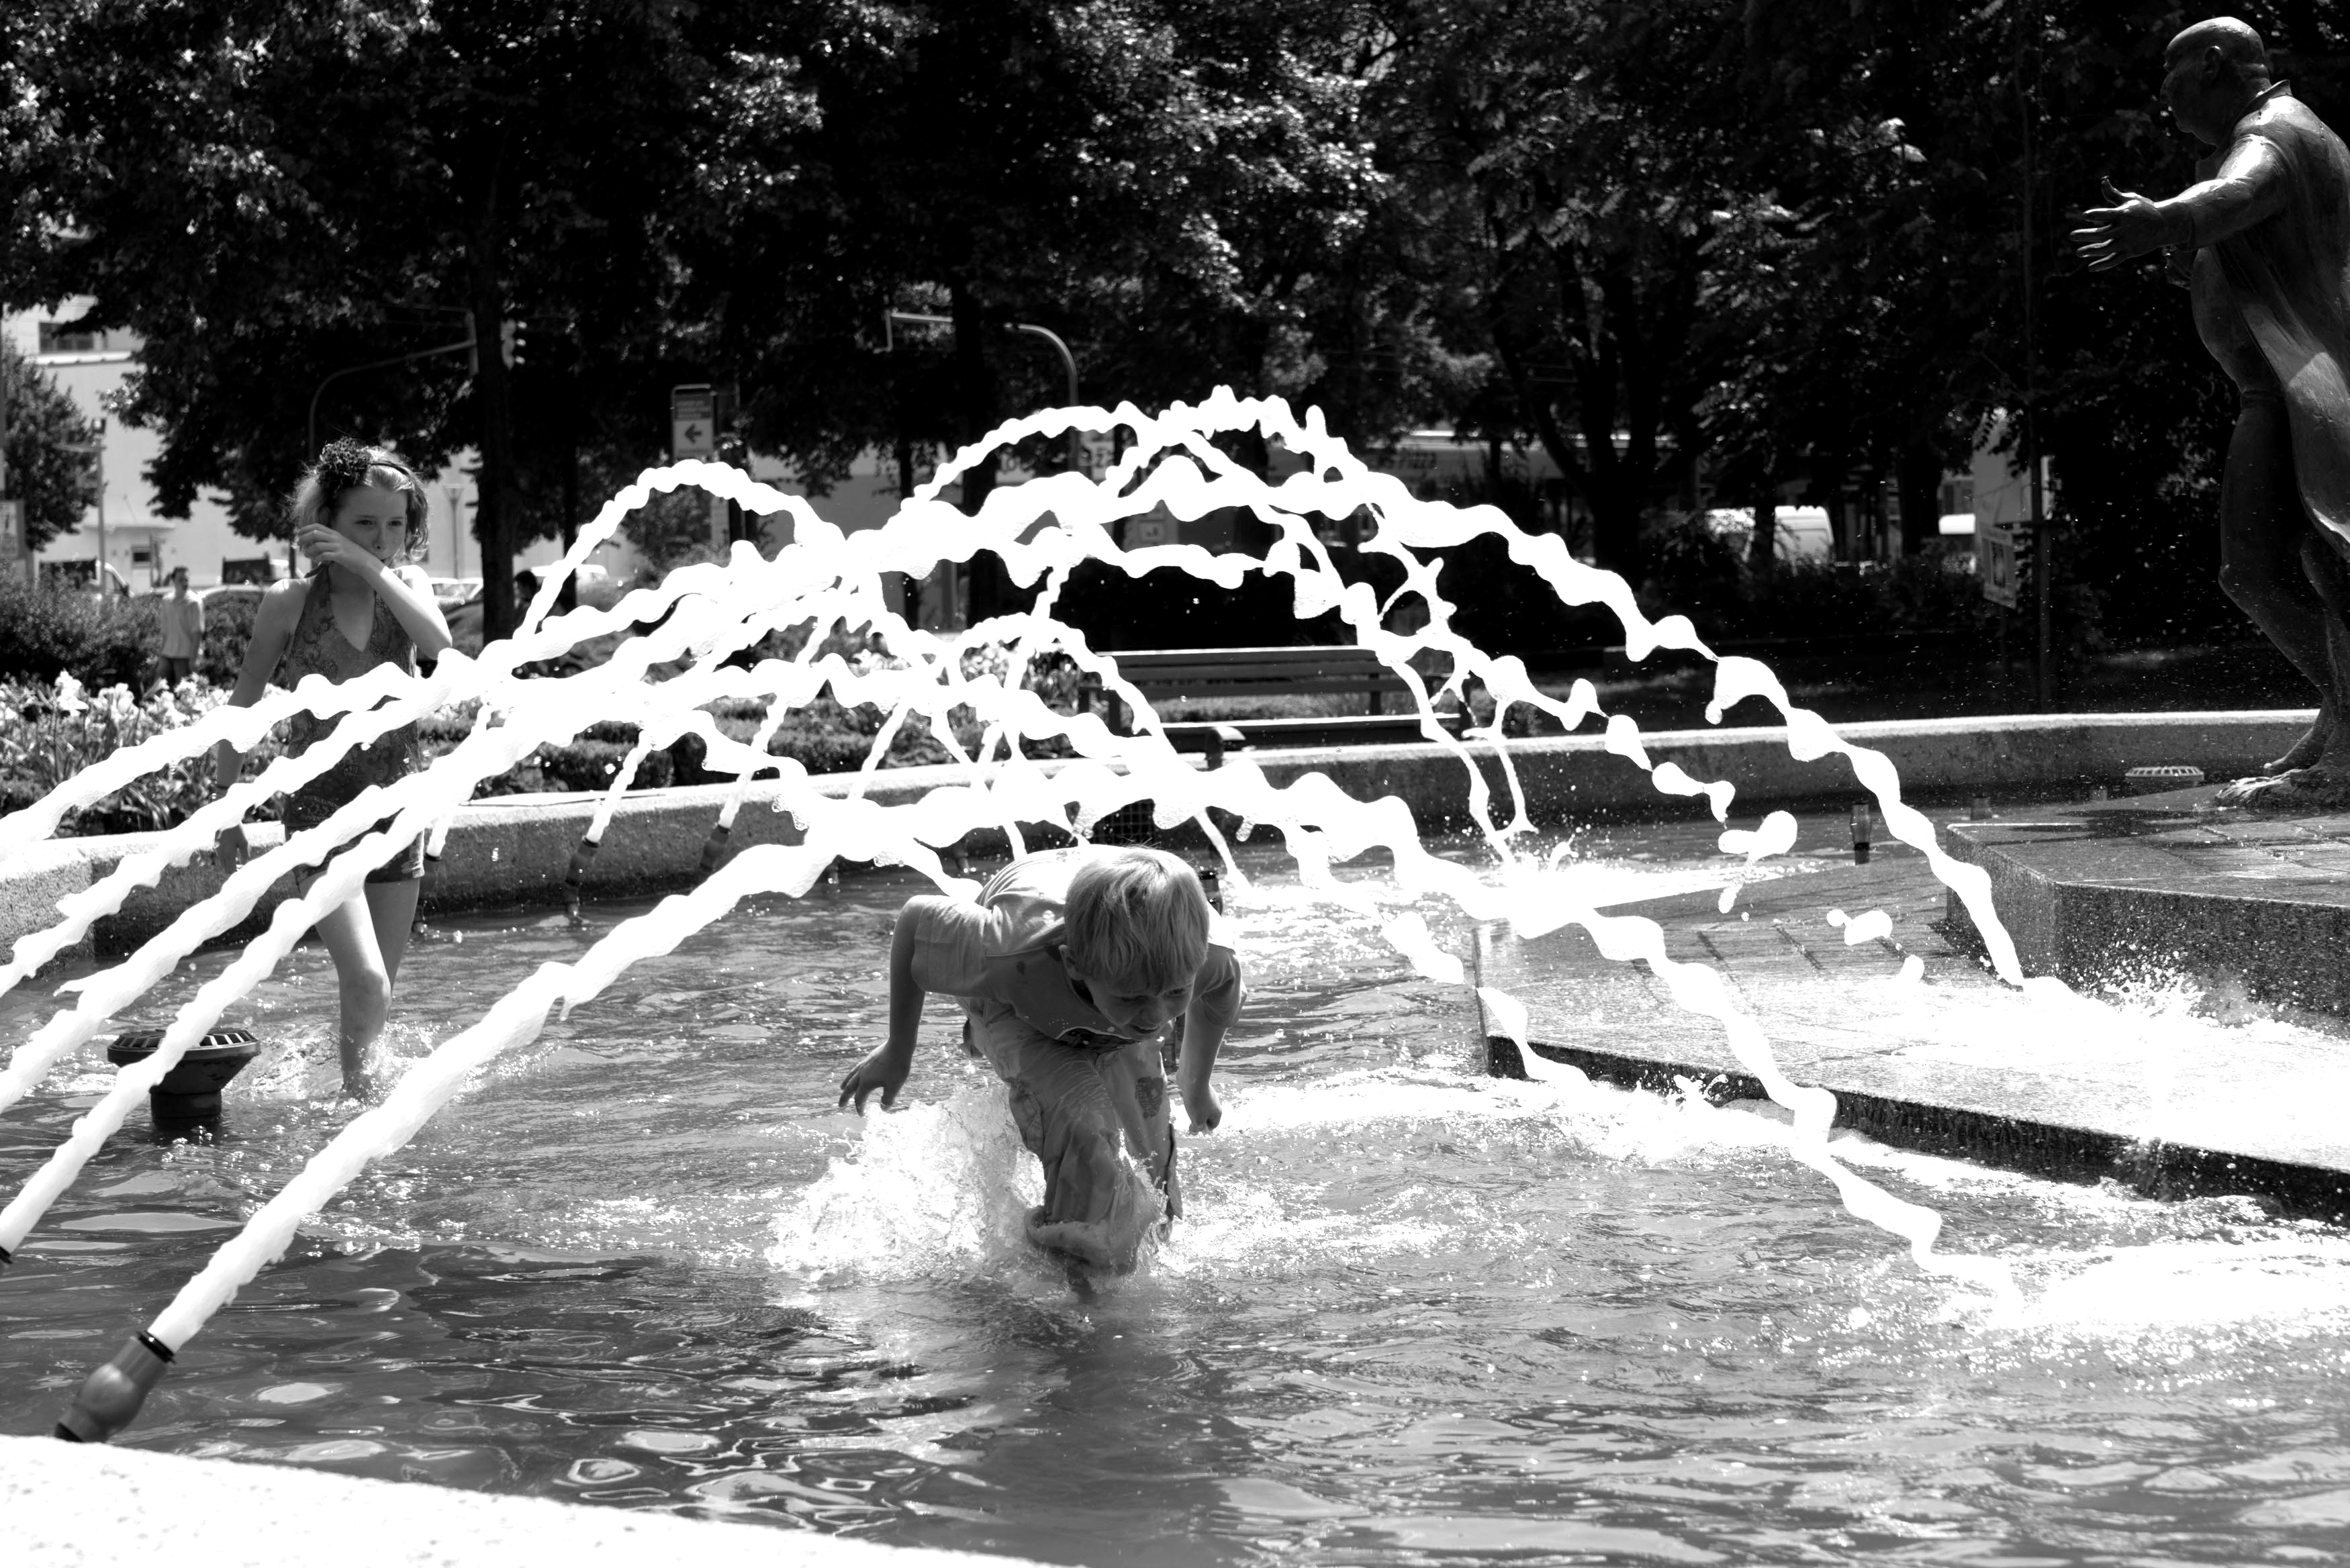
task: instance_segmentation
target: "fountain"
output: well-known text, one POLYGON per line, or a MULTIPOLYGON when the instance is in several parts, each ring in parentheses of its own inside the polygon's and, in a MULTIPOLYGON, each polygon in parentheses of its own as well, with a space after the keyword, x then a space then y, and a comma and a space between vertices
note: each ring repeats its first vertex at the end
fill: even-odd
MULTIPOLYGON (((106 1023, 248 912, 282 872, 358 841, 176 1014, 144 1063, 124 1067, 0 1214, 0 1258, 15 1252, 135 1106, 218 1026, 223 1012, 284 961, 310 920, 421 828, 441 851, 450 815, 482 780, 598 717, 635 721, 640 742, 600 801, 567 868, 575 897, 638 761, 688 732, 739 780, 712 826, 704 881, 545 963, 407 1069, 386 1095, 310 1155, 77 1397, 63 1426, 85 1442, 119 1433, 194 1336, 370 1164, 389 1160, 469 1086, 636 967, 657 963, 747 900, 805 896, 838 859, 899 867, 951 893, 973 889, 951 851, 974 828, 1000 831, 1017 852, 1037 824, 1074 835, 1144 802, 1162 828, 1191 822, 1209 843, 1223 888, 1244 902, 1269 870, 1240 844, 1273 829, 1301 898, 1367 925, 1419 977, 1458 987, 1467 971, 1417 904, 1533 937, 1573 926, 1618 964, 1639 959, 1679 1004, 1719 1032, 1742 1069, 1789 1114, 1785 1150, 1831 1182, 1846 1209, 1901 1239, 1917 1267, 2010 1323, 2024 1301, 1999 1256, 1938 1251, 1936 1211, 1897 1195, 1827 1137, 1834 1100, 1782 1072, 1762 1030, 1711 967, 1674 958, 1653 919, 1604 913, 1548 860, 1520 848, 1532 825, 1501 724, 1512 705, 1538 707, 1569 726, 1602 714, 1587 684, 1562 702, 1537 690, 1517 659, 1487 656, 1452 630, 1431 554, 1483 533, 1570 603, 1607 603, 1635 659, 1666 647, 1711 655, 1684 618, 1648 619, 1620 579, 1573 561, 1558 539, 1523 535, 1496 511, 1419 501, 1282 404, 1219 397, 1154 417, 1131 408, 1059 410, 1011 423, 943 468, 885 530, 844 536, 801 503, 719 466, 688 462, 650 472, 610 502, 534 599, 516 638, 417 679, 386 670, 340 689, 312 682, 116 756, 0 826, 0 854, 37 842, 67 810, 226 735, 244 744, 296 708, 348 716, 322 752, 276 762, 61 908, 59 925, 19 945, 0 982, 12 989, 165 866, 206 847, 226 821, 331 762, 336 751, 450 701, 479 700, 477 727, 450 755, 260 857, 125 960, 82 983, 76 1004, 36 1029, 0 1074, 0 1112, 22 1099, 106 1023), (1228 587, 1252 567, 1289 576, 1301 615, 1336 609, 1361 644, 1400 670, 1423 651, 1450 657, 1455 681, 1480 680, 1497 703, 1492 725, 1454 739, 1422 699, 1423 732, 1459 763, 1490 875, 1428 851, 1400 800, 1355 800, 1320 774, 1276 787, 1246 755, 1203 773, 1173 752, 1116 664, 1049 614, 1070 569, 1091 558, 1136 573, 1171 565, 1228 587), (740 545, 728 564, 691 567, 612 607, 549 616, 562 578, 653 491, 696 483, 761 513, 793 512, 798 537, 772 563, 740 545), (845 704, 877 703, 889 717, 861 773, 837 797, 785 762, 775 798, 802 826, 803 842, 724 853, 775 723, 827 688, 845 704), (883 572, 926 573, 985 548, 1001 554, 1016 581, 1044 584, 1036 610, 974 628, 968 639, 1011 648, 1005 680, 968 673, 958 645, 910 628, 886 608, 883 572), (1063 473, 994 493, 975 518, 941 502, 941 491, 991 450, 1075 430, 1119 431, 1132 444, 1101 481, 1063 473), (1177 546, 1119 550, 1109 525, 1160 504, 1187 518, 1221 505, 1252 506, 1279 535, 1263 562, 1177 546), (976 714, 982 741, 954 754, 962 781, 906 805, 879 805, 868 792, 893 732, 918 713, 953 748, 949 712, 976 714), (1311 524, 1362 508, 1374 521, 1363 548, 1392 556, 1432 609, 1426 627, 1391 634, 1369 588, 1343 582, 1311 524), (1128 701, 1138 732, 1114 735, 1095 715, 1058 713, 1020 683, 1032 655, 1058 651, 1128 701), (874 628, 905 667, 859 670, 809 638, 793 658, 726 664, 775 628, 806 624, 874 628), (516 680, 515 668, 692 602, 599 667, 559 679, 516 680), (1213 438, 1258 431, 1307 460, 1305 470, 1275 485, 1230 462, 1213 438), (768 700, 768 729, 745 745, 719 732, 704 705, 730 696, 768 700), (1049 768, 1025 756, 1021 740, 1064 739, 1072 757, 1049 768), (1375 882, 1339 876, 1339 868, 1374 850, 1393 867, 1375 882), (1477 756, 1497 758, 1509 810, 1498 814, 1477 756)), ((1856 854, 1877 835, 1918 850, 1971 919, 2000 979, 2043 1003, 2067 994, 2056 981, 2024 981, 1980 868, 1951 860, 1881 755, 1846 742, 1752 660, 1718 658, 1711 718, 1749 695, 1777 704, 1797 756, 1845 755, 1875 803, 1853 819, 1856 854)), ((1792 847, 1796 824, 1782 812, 1748 829, 1727 826, 1735 786, 1650 761, 1637 725, 1604 715, 1607 749, 1668 794, 1704 799, 1722 848, 1752 864, 1792 847)), ((1548 1096, 1570 1094, 1577 1076, 1533 1050, 1525 1000, 1482 973, 1479 1002, 1548 1096)), ((986 1111, 955 1100, 933 1129, 983 1128, 986 1111)), ((1843 921, 1846 941, 1874 940, 1884 917, 1866 910, 1843 921)))

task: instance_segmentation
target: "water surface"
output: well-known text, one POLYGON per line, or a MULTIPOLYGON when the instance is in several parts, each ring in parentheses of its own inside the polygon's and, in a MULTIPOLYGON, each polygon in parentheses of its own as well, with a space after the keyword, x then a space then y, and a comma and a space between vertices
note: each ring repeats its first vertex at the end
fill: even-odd
MULTIPOLYGON (((1945 1212, 1947 1246, 2007 1259, 2025 1288, 2022 1316, 2002 1322, 1846 1212, 1766 1116, 1604 1089, 1486 1080, 1464 991, 1414 978, 1362 919, 1309 897, 1257 855, 1262 883, 1236 902, 1254 995, 1223 1056, 1224 1128, 1182 1146, 1191 1214, 1139 1274, 1085 1296, 1017 1235, 1039 1184, 985 1072, 959 1054, 948 1007, 933 1002, 904 1111, 859 1120, 832 1108, 837 1077, 879 1039, 887 926, 910 880, 852 877, 837 899, 759 904, 622 981, 485 1079, 351 1190, 188 1347, 124 1444, 1076 1563, 2237 1563, 2332 1560, 2350 1529, 2350 1240, 2230 1199, 2173 1206, 1845 1143, 1892 1191, 1945 1212)), ((136 1114, 0 1281, 0 1431, 45 1432, 74 1386, 351 1113, 331 1098, 332 967, 308 945, 237 1013, 273 1050, 233 1088, 222 1142, 158 1147, 136 1114)), ((404 973, 391 1049, 411 1057, 465 1024, 540 961, 574 958, 591 938, 536 916, 449 921, 404 973)), ((0 1122, 0 1178, 14 1186, 109 1081, 97 1044, 0 1122)), ((1708 853, 1707 834, 1623 828, 1580 851, 1667 888, 1708 853)), ((2201 1031, 2214 1052, 2270 1020, 2186 1018, 2145 1002, 2108 1008, 2114 1030, 2201 1031)), ((157 1019, 226 963, 221 953, 191 963, 151 1001, 157 1019)), ((0 1023, 18 1040, 56 1002, 9 996, 0 1023)), ((1438 937, 1462 951, 1466 929, 1429 905, 1438 937)), ((645 907, 599 905, 598 926, 645 907)))

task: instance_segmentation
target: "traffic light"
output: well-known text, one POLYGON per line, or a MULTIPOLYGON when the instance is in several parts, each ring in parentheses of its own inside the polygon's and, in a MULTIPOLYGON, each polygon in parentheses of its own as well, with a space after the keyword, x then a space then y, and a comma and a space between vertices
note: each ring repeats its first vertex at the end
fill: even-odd
POLYGON ((509 319, 502 321, 500 330, 502 360, 510 369, 525 363, 526 339, 525 324, 509 319))

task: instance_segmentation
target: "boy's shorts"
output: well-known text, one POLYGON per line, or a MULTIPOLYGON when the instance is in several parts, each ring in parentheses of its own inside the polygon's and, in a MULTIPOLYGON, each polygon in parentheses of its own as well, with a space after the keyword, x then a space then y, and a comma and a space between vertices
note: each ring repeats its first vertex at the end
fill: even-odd
POLYGON ((1108 1269, 1130 1268, 1143 1238, 1166 1212, 1175 1152, 1166 1080, 1155 1038, 1104 1050, 1073 1046, 1047 1036, 1006 1012, 985 1016, 973 1010, 968 1017, 968 1041, 1007 1084, 1012 1115, 1024 1143, 1044 1166, 1045 1202, 1030 1215, 1029 1234, 1037 1243, 1108 1269), (1121 1145, 1134 1151, 1150 1179, 1139 1180, 1121 1153, 1121 1145))

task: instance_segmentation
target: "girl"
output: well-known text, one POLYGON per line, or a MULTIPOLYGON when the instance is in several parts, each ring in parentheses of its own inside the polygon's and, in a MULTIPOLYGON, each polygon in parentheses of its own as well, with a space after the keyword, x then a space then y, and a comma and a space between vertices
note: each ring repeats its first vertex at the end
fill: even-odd
MULTIPOLYGON (((389 661, 413 673, 418 657, 434 660, 452 646, 450 634, 422 569, 404 559, 423 544, 428 504, 423 484, 410 467, 388 450, 342 439, 324 448, 288 504, 295 544, 313 563, 308 576, 275 584, 262 600, 231 703, 249 707, 275 677, 289 690, 313 672, 339 683, 389 661)), ((317 927, 335 961, 339 989, 339 1052, 346 1092, 360 1098, 371 1095, 368 1054, 385 1025, 393 982, 407 947, 422 872, 421 837, 369 876, 363 892, 328 912, 317 927)), ((419 766, 419 731, 411 723, 350 753, 285 801, 288 834, 315 826, 372 784, 390 784, 419 766)), ((332 732, 338 720, 304 713, 292 719, 289 754, 300 754, 332 732)), ((225 741, 215 751, 215 783, 224 790, 239 776, 243 756, 225 741)), ((246 852, 243 830, 232 826, 222 838, 222 863, 231 867, 246 852)), ((305 891, 322 867, 296 873, 305 891)))

